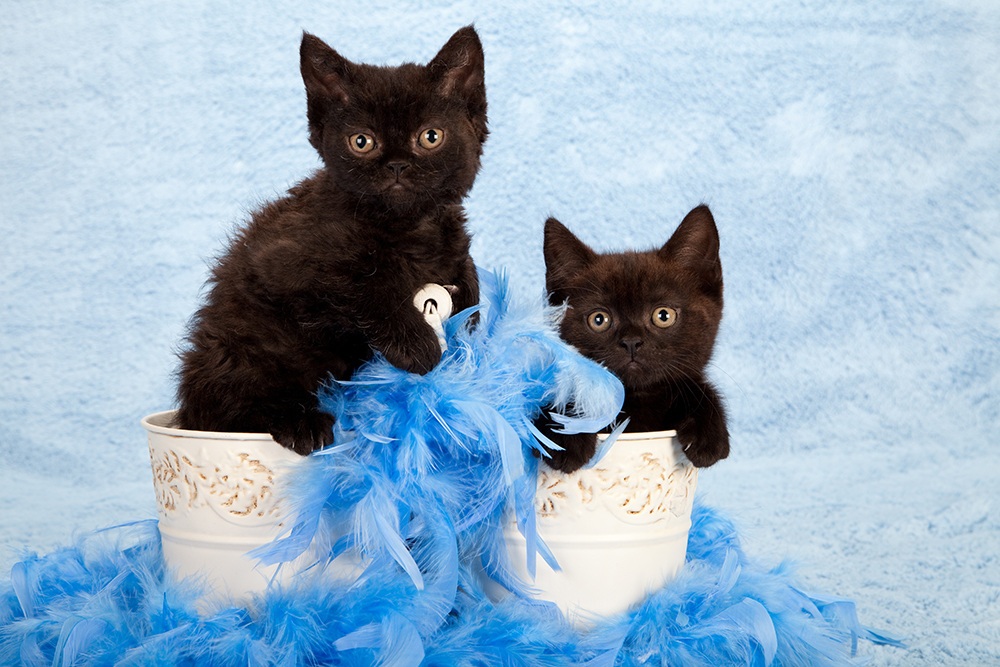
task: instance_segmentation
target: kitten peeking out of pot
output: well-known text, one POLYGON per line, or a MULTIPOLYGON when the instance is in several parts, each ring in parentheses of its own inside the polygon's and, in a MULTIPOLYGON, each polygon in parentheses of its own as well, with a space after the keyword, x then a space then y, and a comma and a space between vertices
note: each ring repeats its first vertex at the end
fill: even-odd
POLYGON ((449 286, 456 312, 478 303, 478 284, 462 202, 476 176, 487 131, 483 51, 478 35, 470 25, 456 32, 429 64, 386 67, 351 63, 315 36, 305 33, 300 46, 301 73, 305 84, 310 141, 322 158, 323 168, 259 210, 235 236, 213 270, 206 302, 194 316, 179 370, 179 427, 192 430, 268 432, 283 446, 304 455, 331 443, 333 417, 319 409, 316 393, 329 376, 344 381, 377 351, 399 368, 425 374, 438 363, 441 353, 436 333, 412 304, 415 292, 428 282, 449 286))
MULTIPOLYGON (((728 456, 729 442, 725 411, 716 389, 705 379, 705 368, 711 357, 723 307, 723 282, 719 251, 719 237, 713 217, 705 205, 692 209, 666 244, 656 251, 599 254, 593 251, 553 217, 546 221, 544 236, 546 286, 552 305, 569 304, 560 326, 561 337, 585 356, 599 362, 621 379, 625 389, 623 416, 630 419, 627 432, 675 430, 689 460, 697 467, 707 467, 728 456)), ((595 434, 554 434, 544 418, 536 424, 564 451, 552 451, 548 466, 568 473, 583 467, 596 452, 595 434)))

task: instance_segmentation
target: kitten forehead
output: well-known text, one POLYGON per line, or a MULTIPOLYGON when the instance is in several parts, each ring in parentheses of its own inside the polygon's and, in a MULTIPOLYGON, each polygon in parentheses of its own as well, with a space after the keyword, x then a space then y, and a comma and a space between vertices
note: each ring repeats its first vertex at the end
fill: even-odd
POLYGON ((649 308, 660 305, 679 307, 685 304, 692 289, 688 276, 683 272, 679 272, 657 257, 654 250, 646 253, 628 252, 599 255, 591 265, 577 275, 566 291, 573 307, 586 310, 601 307, 642 319, 649 308))
POLYGON ((379 97, 381 102, 386 102, 381 96, 390 95, 394 101, 398 95, 401 104, 411 103, 426 97, 425 89, 431 87, 430 77, 426 67, 410 63, 405 63, 397 66, 386 66, 362 64, 352 64, 353 71, 350 82, 353 91, 368 98, 379 97))
POLYGON ((362 74, 352 81, 353 100, 351 106, 355 113, 347 113, 349 117, 362 116, 375 119, 383 125, 396 125, 410 121, 418 123, 434 115, 445 115, 462 107, 459 101, 433 94, 433 84, 425 68, 410 64, 397 67, 380 67, 361 65, 362 74))
POLYGON ((654 251, 648 252, 626 252, 601 255, 593 267, 596 274, 602 276, 608 287, 636 294, 668 293, 676 290, 684 280, 684 273, 658 257, 654 251))

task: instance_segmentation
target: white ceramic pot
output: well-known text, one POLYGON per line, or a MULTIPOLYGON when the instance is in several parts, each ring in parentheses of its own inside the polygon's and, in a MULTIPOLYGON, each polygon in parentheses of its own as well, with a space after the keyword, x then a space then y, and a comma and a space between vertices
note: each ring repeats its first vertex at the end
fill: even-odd
MULTIPOLYGON (((249 593, 263 591, 272 580, 287 581, 303 566, 314 562, 308 553, 297 562, 284 565, 275 577, 277 566, 262 567, 246 553, 270 542, 286 529, 282 501, 275 493, 276 483, 281 475, 303 457, 279 445, 267 433, 236 433, 181 430, 173 426, 175 410, 150 415, 141 421, 148 435, 164 560, 176 578, 201 575, 207 586, 201 609, 209 609, 216 603, 245 599, 249 593)), ((345 554, 335 568, 342 576, 350 576, 358 564, 345 554)))
MULTIPOLYGON (((595 615, 605 616, 622 612, 674 578, 684 565, 694 496, 697 482, 697 469, 686 459, 673 431, 622 434, 597 466, 567 475, 540 465, 535 502, 537 532, 554 553, 561 570, 556 572, 538 555, 534 582, 538 598, 555 602, 572 622, 586 626, 595 615)), ((525 541, 513 521, 505 527, 505 539, 516 573, 525 581, 532 582, 527 570, 525 541)))
MULTIPOLYGON (((202 610, 209 610, 215 603, 243 599, 250 593, 263 591, 272 581, 285 582, 315 563, 319 554, 307 552, 295 562, 265 568, 245 554, 272 541, 286 530, 282 501, 275 493, 277 479, 303 457, 279 445, 268 433, 236 433, 182 430, 174 427, 175 411, 165 411, 146 417, 140 422, 147 432, 156 494, 163 555, 168 567, 178 579, 200 574, 210 590, 202 600, 202 610)), ((446 346, 443 323, 451 315, 452 303, 448 287, 428 283, 415 293, 413 303, 435 330, 443 350, 446 346)), ((315 575, 355 580, 364 567, 358 554, 348 550, 315 575)))

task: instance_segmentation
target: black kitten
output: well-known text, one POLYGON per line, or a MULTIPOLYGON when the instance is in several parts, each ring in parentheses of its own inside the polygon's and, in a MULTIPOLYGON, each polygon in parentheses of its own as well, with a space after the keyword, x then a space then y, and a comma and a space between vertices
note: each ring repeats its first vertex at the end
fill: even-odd
POLYGON ((427 282, 452 286, 455 311, 478 303, 478 284, 461 202, 474 183, 487 130, 483 51, 472 26, 457 31, 428 65, 372 66, 349 62, 315 36, 304 33, 300 51, 311 143, 321 155, 325 167, 289 191, 287 196, 263 207, 234 238, 214 269, 207 301, 194 317, 179 373, 179 427, 198 430, 268 432, 285 447, 304 455, 331 442, 333 417, 319 410, 316 392, 328 375, 345 380, 377 350, 400 369, 426 374, 441 359, 437 336, 411 302, 416 291, 427 282))
MULTIPOLYGON (((627 430, 634 432, 676 429, 690 461, 697 467, 710 466, 730 453, 725 411, 719 396, 703 372, 711 356, 723 308, 723 284, 717 227, 707 206, 699 206, 689 213, 667 243, 657 251, 597 254, 552 217, 545 224, 544 250, 547 271, 546 284, 551 304, 570 304, 560 328, 561 337, 586 356, 601 363, 621 379, 625 388, 624 416, 631 418, 627 430)), ((561 435, 549 433, 550 437, 566 450, 552 452, 549 466, 570 473, 585 464, 595 453, 596 438, 593 434, 561 435)))

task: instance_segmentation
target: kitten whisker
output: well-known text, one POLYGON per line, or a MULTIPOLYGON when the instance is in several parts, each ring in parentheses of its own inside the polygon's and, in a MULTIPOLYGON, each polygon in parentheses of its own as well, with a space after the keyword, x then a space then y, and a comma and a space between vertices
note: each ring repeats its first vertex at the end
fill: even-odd
POLYGON ((736 381, 735 377, 727 371, 720 366, 714 363, 710 363, 709 365, 720 372, 732 381, 732 384, 736 386, 740 391, 744 398, 749 398, 748 394, 740 383, 736 381))

